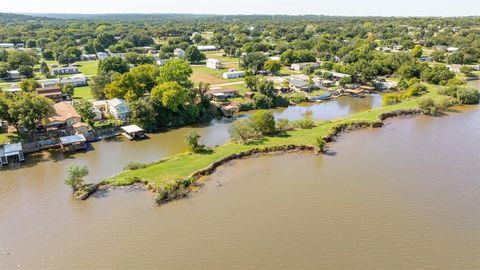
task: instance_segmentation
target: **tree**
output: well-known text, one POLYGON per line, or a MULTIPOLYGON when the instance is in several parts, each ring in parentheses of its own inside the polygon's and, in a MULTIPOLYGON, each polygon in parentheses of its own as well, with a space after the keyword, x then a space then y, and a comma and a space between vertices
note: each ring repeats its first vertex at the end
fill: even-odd
POLYGON ((278 74, 282 67, 282 65, 280 61, 268 59, 264 64, 264 66, 265 70, 266 70, 272 74, 278 74))
POLYGON ((430 57, 431 56, 434 61, 438 62, 442 62, 444 61, 446 56, 444 51, 440 50, 435 50, 431 53, 430 57))
POLYGON ((51 74, 50 70, 46 62, 43 61, 41 64, 40 68, 41 74, 45 76, 47 78, 49 78, 51 74))
POLYGON ((202 61, 206 59, 206 57, 204 53, 200 52, 198 48, 195 46, 190 46, 186 49, 185 53, 185 57, 189 62, 193 63, 197 63, 202 61))
POLYGON ((164 66, 160 67, 160 74, 158 78, 158 83, 160 84, 168 82, 175 82, 181 86, 190 90, 193 86, 193 82, 189 79, 193 72, 188 62, 184 60, 180 59, 174 59, 167 62, 164 66))
POLYGON ((438 111, 438 108, 437 108, 433 99, 428 97, 423 97, 418 100, 418 104, 419 108, 422 113, 432 115, 436 115, 438 111))
POLYGON ((65 95, 72 96, 74 95, 74 90, 75 90, 74 86, 70 84, 67 84, 63 87, 62 91, 65 95))
POLYGON ((136 53, 127 53, 125 56, 125 60, 130 64, 131 64, 135 66, 144 65, 148 64, 153 65, 155 62, 155 60, 153 56, 147 55, 143 55, 136 53))
POLYGON ((37 88, 39 88, 42 86, 34 79, 24 79, 19 83, 19 87, 25 92, 35 92, 37 88))
POLYGON ((264 64, 268 59, 268 57, 264 54, 260 52, 254 52, 252 53, 248 53, 241 58, 241 65, 243 68, 251 70, 255 72, 262 70, 263 70, 264 66, 264 64))
POLYGON ((205 145, 199 143, 199 141, 201 137, 197 132, 193 131, 191 132, 185 136, 185 142, 187 143, 188 149, 191 152, 197 153, 201 152, 205 150, 205 145))
POLYGON ((53 114, 53 104, 51 100, 47 98, 40 96, 35 93, 27 92, 23 92, 18 94, 13 95, 9 100, 7 104, 8 108, 8 115, 7 120, 19 131, 19 127, 25 128, 28 132, 32 132, 36 127, 37 123, 41 121, 46 119, 53 114))
POLYGON ((8 53, 7 60, 10 69, 15 70, 20 68, 20 66, 28 66, 32 67, 36 64, 38 60, 36 55, 33 53, 25 51, 11 51, 8 53))
POLYGON ((460 72, 464 73, 467 76, 471 76, 473 71, 473 68, 469 66, 464 65, 464 67, 463 65, 460 69, 460 72))
POLYGON ((137 100, 130 103, 130 111, 129 122, 138 125, 142 127, 147 131, 156 131, 159 124, 157 111, 155 109, 154 103, 151 98, 148 97, 137 100))
POLYGON ((445 85, 448 81, 449 80, 455 77, 455 73, 451 71, 445 66, 440 66, 436 65, 438 66, 429 67, 422 71, 421 75, 421 79, 426 82, 438 85, 445 85))
POLYGON ((96 99, 98 100, 102 100, 106 98, 105 93, 105 87, 114 81, 115 77, 119 74, 118 73, 111 71, 109 72, 103 73, 93 77, 93 78, 90 84, 91 92, 92 96, 96 99))
POLYGON ((316 137, 315 145, 317 148, 319 152, 323 153, 325 150, 326 143, 325 139, 321 138, 323 137, 318 137, 317 139, 316 137))
POLYGON ((411 56, 414 58, 420 58, 423 54, 423 50, 421 45, 415 45, 411 52, 411 56))
POLYGON ((197 87, 194 88, 194 91, 197 96, 201 102, 205 97, 210 88, 210 84, 208 83, 206 83, 200 82, 197 87))
POLYGON ((271 97, 275 96, 275 87, 273 81, 265 79, 261 79, 257 81, 256 90, 261 94, 271 97))
POLYGON ((93 121, 96 116, 94 112, 93 104, 90 101, 82 99, 74 103, 74 107, 78 113, 79 113, 83 120, 91 126, 93 125, 93 121))
POLYGON ((153 97, 160 101, 163 106, 171 111, 175 112, 179 112, 183 110, 186 104, 192 101, 192 95, 190 91, 174 81, 169 81, 171 82, 166 82, 159 85, 155 87, 152 91, 152 97, 153 97))
POLYGON ((257 111, 251 118, 252 127, 258 132, 263 135, 270 135, 274 133, 275 131, 275 125, 276 125, 274 116, 273 115, 270 111, 257 111))
POLYGON ((34 77, 34 73, 33 68, 32 66, 20 65, 18 69, 19 74, 22 75, 27 78, 32 78, 34 77))
POLYGON ((116 72, 122 74, 128 72, 129 68, 127 61, 121 58, 122 57, 118 57, 114 56, 116 57, 109 57, 99 62, 98 67, 97 74, 99 75, 104 74, 110 72, 116 72))
POLYGON ((69 165, 66 170, 67 176, 65 180, 65 184, 67 185, 75 192, 84 187, 85 186, 84 179, 89 173, 87 166, 69 165))
POLYGON ((156 66, 150 65, 141 65, 131 69, 129 72, 128 72, 116 77, 111 83, 106 86, 104 90, 106 97, 111 98, 119 98, 124 99, 128 101, 133 101, 138 99, 149 93, 156 84, 156 79, 159 74, 159 70, 156 66))
POLYGON ((256 89, 259 80, 257 76, 255 76, 253 72, 249 70, 247 70, 245 74, 245 81, 246 87, 250 89, 252 91, 257 91, 257 87, 256 89))

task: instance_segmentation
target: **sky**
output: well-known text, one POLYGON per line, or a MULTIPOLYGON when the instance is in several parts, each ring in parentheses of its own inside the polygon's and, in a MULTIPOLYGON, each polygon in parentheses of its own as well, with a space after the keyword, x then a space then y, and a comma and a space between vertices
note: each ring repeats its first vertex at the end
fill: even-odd
POLYGON ((0 12, 25 13, 127 13, 184 13, 207 14, 287 14, 291 15, 306 14, 329 15, 365 16, 461 16, 480 15, 480 0, 235 0, 110 0, 78 0, 74 1, 64 0, 15 0, 11 1, 1 0, 8 2, 0 6, 0 12))

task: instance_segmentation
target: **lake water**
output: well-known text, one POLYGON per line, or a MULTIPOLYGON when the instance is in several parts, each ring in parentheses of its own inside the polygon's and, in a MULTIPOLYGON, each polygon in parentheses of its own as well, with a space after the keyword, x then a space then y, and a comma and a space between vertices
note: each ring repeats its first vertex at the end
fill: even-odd
POLYGON ((116 173, 130 160, 149 161, 183 151, 183 135, 195 128, 204 135, 223 138, 214 130, 229 126, 229 120, 222 120, 212 126, 187 128, 155 135, 149 140, 138 142, 112 141, 92 144, 96 150, 67 157, 57 153, 43 155, 41 161, 31 162, 29 168, 0 170, 0 269, 164 269, 417 269, 480 269, 480 263, 480 151, 480 107, 473 106, 441 118, 423 117, 391 120, 385 128, 348 133, 330 146, 331 155, 292 154, 261 157, 231 162, 206 179, 205 189, 189 198, 158 207, 149 193, 140 191, 118 191, 99 194, 86 201, 76 201, 63 183, 65 167, 69 164, 84 164, 89 166, 91 173, 89 180, 94 181, 116 173), (216 180, 223 182, 223 187, 215 186, 216 180))

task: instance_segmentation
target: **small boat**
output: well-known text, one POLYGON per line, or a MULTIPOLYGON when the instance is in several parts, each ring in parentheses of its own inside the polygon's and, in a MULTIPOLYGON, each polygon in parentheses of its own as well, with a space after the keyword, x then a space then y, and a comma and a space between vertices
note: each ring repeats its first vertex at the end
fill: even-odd
POLYGON ((221 182, 217 180, 217 186, 219 187, 223 186, 221 182))

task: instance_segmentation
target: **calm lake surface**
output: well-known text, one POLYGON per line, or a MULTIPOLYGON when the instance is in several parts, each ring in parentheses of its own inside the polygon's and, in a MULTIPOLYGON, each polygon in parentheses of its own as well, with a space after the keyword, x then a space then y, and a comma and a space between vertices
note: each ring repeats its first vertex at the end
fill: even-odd
POLYGON ((391 124, 381 129, 359 131, 342 136, 338 142, 329 145, 334 155, 291 154, 261 157, 233 162, 221 168, 207 180, 205 188, 190 199, 177 201, 160 207, 155 206, 151 194, 139 191, 118 191, 99 194, 84 202, 76 201, 63 183, 64 169, 69 164, 89 165, 91 182, 115 174, 130 160, 151 161, 183 151, 183 135, 193 129, 212 139, 209 144, 219 144, 212 138, 222 139, 215 130, 227 128, 230 120, 217 121, 213 126, 181 129, 152 136, 150 140, 139 142, 112 141, 92 144, 96 150, 64 158, 61 154, 45 155, 30 167, 0 171, 0 269, 83 269, 87 268, 106 269, 253 269, 480 269, 480 263, 480 125, 480 107, 462 107, 461 112, 440 118, 423 117, 390 120, 391 124), (216 180, 223 182, 223 187, 215 187, 216 180))

